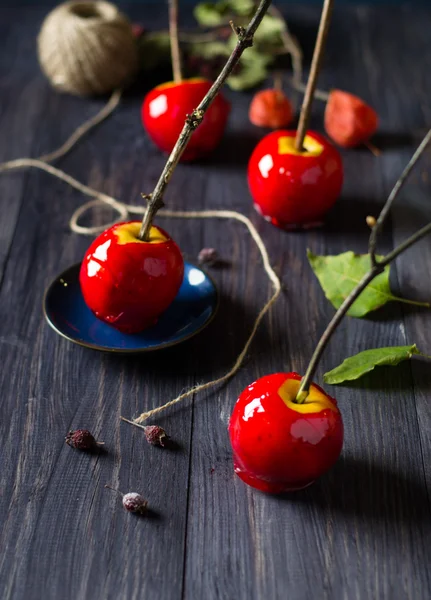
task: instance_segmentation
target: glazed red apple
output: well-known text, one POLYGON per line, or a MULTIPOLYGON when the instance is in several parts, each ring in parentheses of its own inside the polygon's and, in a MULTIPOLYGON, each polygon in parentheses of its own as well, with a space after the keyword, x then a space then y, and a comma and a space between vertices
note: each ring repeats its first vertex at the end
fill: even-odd
POLYGON ((87 305, 99 319, 125 333, 137 333, 154 324, 175 298, 183 280, 184 266, 182 255, 177 245, 163 229, 154 226, 151 228, 149 242, 143 242, 138 237, 141 221, 134 221, 117 224, 103 232, 91 245, 85 255, 80 272, 80 283, 84 299, 87 305))
POLYGON ((248 166, 248 182, 256 210, 268 221, 281 228, 292 229, 299 227, 310 227, 321 223, 327 211, 333 206, 341 191, 343 180, 343 169, 341 156, 336 148, 322 135, 308 131, 304 141, 304 151, 298 152, 294 146, 296 131, 290 130, 280 130, 267 135, 258 143, 251 156, 248 166))
MULTIPOLYGON (((155 145, 166 153, 170 153, 175 145, 184 125, 186 116, 192 113, 199 104, 211 87, 212 83, 204 78, 195 78, 178 82, 165 83, 156 87, 148 93, 143 102, 141 114, 144 127, 155 145)), ((194 132, 181 158, 184 161, 191 161, 207 155, 219 144, 224 132, 230 110, 230 105, 219 92, 205 115, 202 122, 194 132)))
POLYGON ((234 408, 229 425, 229 434, 234 456, 234 466, 236 474, 247 484, 260 490, 271 493, 278 493, 303 489, 324 473, 336 462, 341 452, 343 441, 343 422, 336 401, 325 393, 319 386, 313 384, 305 401, 301 404, 294 402, 302 379, 297 373, 278 373, 260 378, 245 389, 240 396, 234 408))

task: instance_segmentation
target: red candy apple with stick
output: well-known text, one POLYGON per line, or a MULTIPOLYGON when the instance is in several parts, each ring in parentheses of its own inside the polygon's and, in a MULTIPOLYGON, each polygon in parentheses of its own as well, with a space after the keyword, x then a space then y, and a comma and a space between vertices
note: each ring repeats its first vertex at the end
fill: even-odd
POLYGON ((297 490, 308 486, 335 463, 339 456, 343 443, 343 423, 336 401, 328 395, 318 386, 313 384, 303 403, 297 403, 296 398, 300 385, 301 376, 295 373, 277 373, 259 379, 247 387, 240 396, 234 408, 229 425, 229 433, 233 451, 235 473, 246 483, 262 491, 273 493, 297 490))
POLYGON ((310 227, 321 223, 328 210, 333 206, 341 191, 343 180, 343 170, 341 156, 334 146, 320 134, 309 131, 302 142, 302 150, 298 151, 295 144, 297 131, 281 130, 269 134, 260 141, 253 152, 248 165, 248 182, 256 210, 267 220, 280 228, 289 229, 300 227, 310 227))
MULTIPOLYGON (((172 151, 182 129, 186 116, 192 113, 194 109, 209 91, 213 83, 203 78, 191 79, 171 82, 160 85, 149 92, 145 98, 142 107, 142 122, 148 134, 156 146, 161 150, 168 153, 172 151)), ((181 161, 192 161, 203 157, 215 149, 223 136, 231 105, 219 94, 205 116, 200 126, 193 134, 187 147, 182 156, 181 161)))
MULTIPOLYGON (((178 38, 177 0, 170 0, 169 20, 172 61, 174 80, 157 86, 146 95, 142 105, 141 115, 144 128, 156 146, 164 152, 170 153, 173 149, 183 128, 185 118, 193 112, 195 108, 211 89, 212 83, 204 78, 182 79, 181 66, 181 59, 178 38)), ((205 156, 215 149, 223 136, 230 110, 230 103, 219 93, 206 112, 199 128, 194 132, 181 157, 181 161, 191 161, 205 156)))
POLYGON ((141 222, 118 223, 104 232, 92 243, 85 255, 80 272, 80 282, 85 302, 98 318, 125 333, 137 333, 150 326, 155 324, 159 315, 165 311, 177 295, 183 279, 184 265, 181 253, 177 245, 164 230, 158 227, 152 227, 146 241, 139 238, 141 222))
MULTIPOLYGON (((148 204, 142 222, 119 223, 102 233, 91 245, 84 258, 80 273, 80 282, 83 296, 88 306, 98 318, 125 333, 136 333, 154 324, 158 317, 174 299, 182 282, 184 267, 180 249, 165 231, 152 225, 154 217, 163 204, 164 191, 178 163, 193 141, 195 134, 205 127, 205 118, 216 102, 219 91, 246 48, 252 45, 253 36, 269 5, 271 0, 262 0, 247 30, 238 29, 238 42, 231 56, 222 72, 203 98, 191 109, 187 118, 181 117, 183 124, 168 160, 152 193, 147 196, 148 204)), ((177 9, 174 0, 171 4, 171 23, 177 19, 172 16, 172 9, 177 9)))
POLYGON ((343 181, 343 170, 341 157, 335 147, 321 135, 307 130, 313 98, 329 25, 332 1, 325 0, 309 77, 297 131, 278 131, 270 134, 261 140, 253 152, 248 165, 248 181, 255 207, 262 216, 276 226, 287 229, 312 226, 320 223, 339 196, 343 181))

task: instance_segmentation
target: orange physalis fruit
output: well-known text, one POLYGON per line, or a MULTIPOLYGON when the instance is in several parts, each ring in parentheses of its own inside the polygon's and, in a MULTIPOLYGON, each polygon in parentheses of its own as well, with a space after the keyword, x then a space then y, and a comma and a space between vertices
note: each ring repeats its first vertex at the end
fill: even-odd
POLYGON ((271 89, 267 89, 256 93, 250 105, 249 114, 249 118, 252 124, 262 127, 267 127, 273 129, 277 129, 289 125, 293 118, 293 110, 290 102, 286 96, 281 90, 271 89))
POLYGON ((330 92, 326 107, 324 121, 326 131, 329 137, 339 145, 343 147, 354 147, 368 141, 371 136, 375 133, 378 125, 378 117, 376 112, 360 98, 352 94, 336 89, 330 92))

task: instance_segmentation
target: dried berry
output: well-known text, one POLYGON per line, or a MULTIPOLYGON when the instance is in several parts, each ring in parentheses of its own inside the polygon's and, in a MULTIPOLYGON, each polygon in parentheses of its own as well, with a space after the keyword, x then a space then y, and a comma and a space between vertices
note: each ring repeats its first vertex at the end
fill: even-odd
POLYGON ((93 435, 88 430, 84 429, 78 429, 69 431, 65 438, 66 443, 70 446, 77 449, 87 451, 94 450, 105 443, 96 441, 93 435))
POLYGON ((147 442, 153 445, 158 446, 165 447, 166 442, 169 438, 163 428, 156 425, 151 426, 145 426, 144 431, 146 438, 147 442))
POLYGON ((200 265, 208 265, 210 266, 216 264, 219 260, 219 256, 217 250, 213 248, 203 248, 199 253, 198 257, 198 261, 200 265))
POLYGON ((130 512, 143 515, 147 512, 148 502, 138 493, 134 492, 130 492, 126 494, 123 494, 118 490, 108 485, 105 485, 105 488, 110 489, 116 492, 122 496, 122 502, 124 509, 130 512))
POLYGON ((325 129, 328 135, 339 145, 343 147, 354 147, 367 142, 371 136, 375 133, 378 125, 378 117, 376 112, 360 98, 352 94, 338 90, 334 90, 330 92, 325 111, 325 129))
POLYGON ((143 514, 145 513, 147 509, 148 503, 141 495, 135 492, 131 492, 123 495, 123 505, 126 510, 130 512, 136 513, 143 514))
POLYGON ((249 110, 249 118, 252 124, 262 127, 266 127, 276 129, 289 125, 293 118, 293 110, 290 101, 281 90, 273 89, 267 89, 256 93, 252 100, 249 110))

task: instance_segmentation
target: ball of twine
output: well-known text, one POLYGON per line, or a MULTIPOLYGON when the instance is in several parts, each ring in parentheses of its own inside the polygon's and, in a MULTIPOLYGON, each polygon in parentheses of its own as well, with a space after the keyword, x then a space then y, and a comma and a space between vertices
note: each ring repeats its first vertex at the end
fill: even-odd
POLYGON ((81 96, 106 93, 125 83, 137 69, 138 61, 138 53, 136 41, 133 35, 131 25, 127 18, 110 2, 100 1, 77 1, 67 2, 56 7, 45 19, 38 37, 38 56, 41 67, 53 86, 57 89, 81 96))

